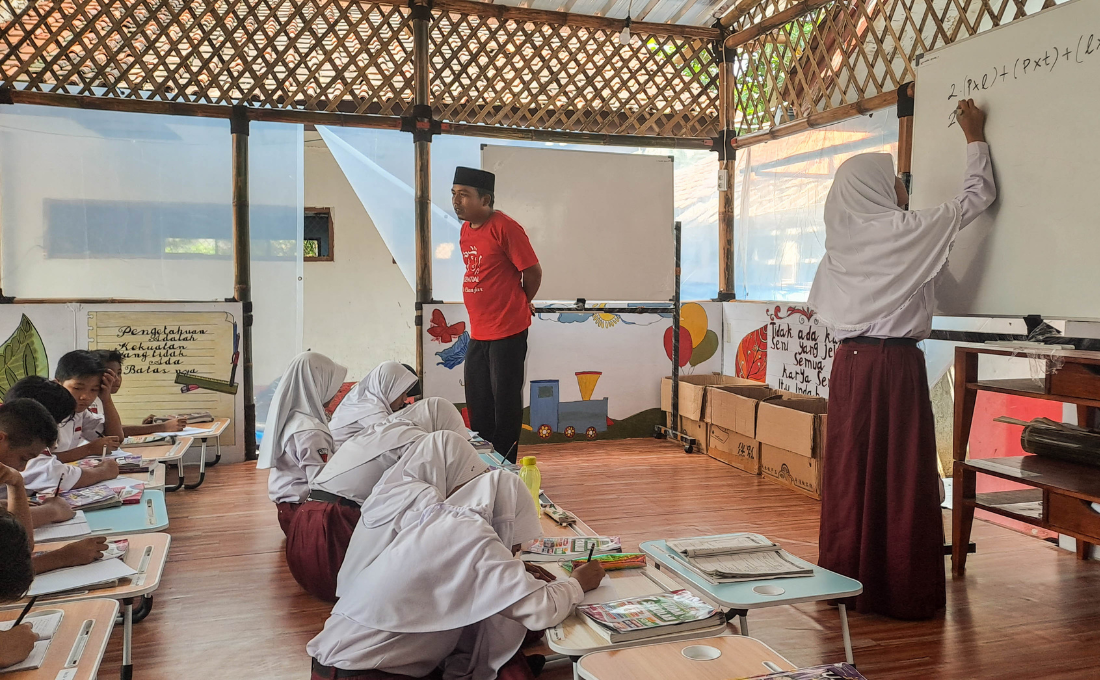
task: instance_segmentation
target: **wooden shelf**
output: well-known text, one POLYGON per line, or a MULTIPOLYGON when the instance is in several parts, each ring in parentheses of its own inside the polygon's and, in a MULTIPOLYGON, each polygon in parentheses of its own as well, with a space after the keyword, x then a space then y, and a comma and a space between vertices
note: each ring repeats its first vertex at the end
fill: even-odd
POLYGON ((1100 469, 1087 467, 1079 464, 1057 460, 1036 455, 1027 456, 968 460, 961 464, 963 468, 1005 479, 1041 489, 1046 489, 1093 502, 1100 500, 1100 469))
POLYGON ((1043 509, 1041 505, 1044 495, 1042 489, 1033 488, 1029 489, 982 493, 976 494, 975 508, 986 510, 1031 523, 1043 520, 1043 509), (1034 508, 1035 503, 1041 504, 1034 508))
POLYGON ((1093 407, 1100 407, 1100 399, 1090 399, 1045 393, 1042 386, 1028 379, 1007 379, 972 382, 966 384, 967 389, 1000 393, 1017 396, 1069 403, 1093 407))

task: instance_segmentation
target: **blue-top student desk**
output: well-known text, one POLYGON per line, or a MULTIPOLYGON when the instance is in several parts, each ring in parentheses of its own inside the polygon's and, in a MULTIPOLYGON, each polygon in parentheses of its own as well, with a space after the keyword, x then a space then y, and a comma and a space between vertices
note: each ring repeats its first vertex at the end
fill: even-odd
POLYGON ((168 527, 169 521, 164 498, 164 490, 145 490, 139 503, 100 510, 86 511, 85 516, 91 531, 91 535, 109 535, 114 536, 161 531, 168 527))
MULTIPOLYGON (((845 598, 860 594, 863 589, 860 582, 822 568, 791 555, 792 559, 801 566, 813 568, 814 574, 808 577, 771 579, 730 583, 712 584, 686 566, 675 551, 667 547, 665 540, 641 542, 640 549, 654 559, 658 566, 664 568, 694 591, 719 604, 734 610, 739 615, 742 635, 748 635, 747 614, 750 609, 845 598)), ((841 603, 839 609, 846 661, 854 663, 847 621, 845 604, 841 603)))

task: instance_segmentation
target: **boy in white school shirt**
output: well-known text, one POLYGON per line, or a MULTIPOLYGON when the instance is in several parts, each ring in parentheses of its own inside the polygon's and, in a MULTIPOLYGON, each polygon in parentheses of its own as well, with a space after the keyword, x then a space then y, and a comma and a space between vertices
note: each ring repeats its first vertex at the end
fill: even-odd
MULTIPOLYGON (((186 418, 173 418, 160 423, 153 423, 154 415, 150 415, 142 425, 122 425, 124 437, 138 436, 169 432, 179 432, 188 425, 186 418)), ((93 354, 103 361, 108 371, 114 374, 116 379, 110 391, 111 395, 117 394, 121 388, 123 380, 123 368, 124 358, 120 350, 94 350, 93 354)), ((98 396, 87 410, 100 417, 105 412, 102 400, 98 396)))
POLYGON ((70 419, 59 421, 59 437, 54 453, 61 462, 67 463, 103 453, 104 447, 110 452, 116 450, 125 436, 119 415, 113 403, 112 390, 119 379, 94 352, 84 350, 74 350, 62 356, 55 369, 55 381, 63 386, 76 400, 76 412, 70 419), (102 414, 88 409, 98 400, 102 407, 102 414))
MULTIPOLYGON (((51 493, 85 487, 118 477, 118 464, 112 459, 103 460, 94 468, 83 468, 63 463, 47 449, 42 448, 40 454, 28 463, 22 474, 27 490, 32 493, 51 493)), ((76 407, 75 399, 61 384, 36 376, 31 376, 18 381, 4 396, 5 403, 18 399, 31 399, 45 407, 60 432, 57 423, 69 421, 73 418, 76 407)), ((36 525, 66 520, 73 516, 70 510, 66 516, 59 516, 60 509, 69 507, 62 501, 52 499, 33 511, 36 525)))

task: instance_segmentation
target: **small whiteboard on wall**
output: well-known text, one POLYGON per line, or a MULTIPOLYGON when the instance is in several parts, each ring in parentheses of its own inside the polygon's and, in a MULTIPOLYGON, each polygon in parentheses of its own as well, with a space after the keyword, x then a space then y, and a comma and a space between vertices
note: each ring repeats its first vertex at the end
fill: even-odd
POLYGON ((987 129, 999 197, 989 210, 961 232, 936 288, 938 313, 946 315, 1019 316, 1037 313, 1052 319, 1100 319, 1100 213, 1097 209, 1100 141, 1100 1, 1075 0, 929 53, 919 63, 916 81, 912 208, 928 207, 950 200, 960 193, 966 154, 963 134, 952 116, 960 99, 971 98, 988 113, 987 129))
POLYGON ((674 293, 674 185, 673 158, 665 156, 577 151, 527 147, 486 145, 482 149, 482 168, 496 175, 496 207, 524 226, 545 273, 537 299, 571 301, 580 298, 595 301, 670 301, 674 293))

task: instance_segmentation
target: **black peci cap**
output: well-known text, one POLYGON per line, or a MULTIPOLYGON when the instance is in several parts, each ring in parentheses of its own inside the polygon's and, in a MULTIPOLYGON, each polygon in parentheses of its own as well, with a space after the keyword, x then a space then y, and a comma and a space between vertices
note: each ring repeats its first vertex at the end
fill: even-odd
POLYGON ((460 167, 456 167, 453 184, 473 187, 491 193, 495 192, 495 174, 478 169, 458 166, 460 167))

